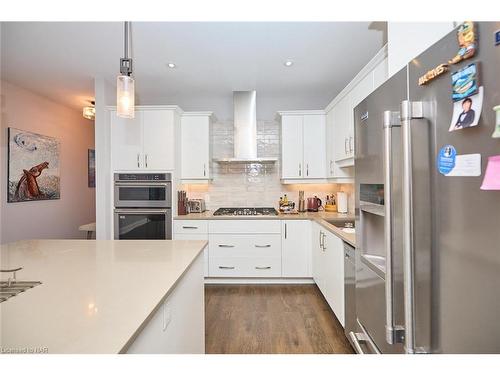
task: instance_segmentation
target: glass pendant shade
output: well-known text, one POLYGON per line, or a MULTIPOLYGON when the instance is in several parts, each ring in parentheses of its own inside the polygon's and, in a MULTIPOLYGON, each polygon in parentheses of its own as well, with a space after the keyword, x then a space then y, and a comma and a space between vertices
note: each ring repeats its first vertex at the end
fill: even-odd
POLYGON ((117 116, 125 118, 134 118, 135 97, 134 80, 132 77, 125 75, 119 75, 117 78, 117 116))

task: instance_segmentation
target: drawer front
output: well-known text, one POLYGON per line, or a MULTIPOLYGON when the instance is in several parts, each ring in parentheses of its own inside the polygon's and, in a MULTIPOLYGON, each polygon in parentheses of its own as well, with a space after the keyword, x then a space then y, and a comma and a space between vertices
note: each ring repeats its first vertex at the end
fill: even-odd
POLYGON ((254 257, 211 257, 209 265, 209 277, 258 277, 262 278, 271 277, 281 277, 281 258, 269 257, 260 258, 254 257))
POLYGON ((209 233, 245 234, 246 233, 250 234, 254 233, 281 234, 281 224, 280 220, 264 220, 209 220, 209 233))
POLYGON ((208 233, 208 220, 174 220, 174 233, 185 234, 204 234, 208 233))
POLYGON ((280 257, 281 255, 281 236, 277 234, 243 235, 219 234, 209 234, 209 241, 210 253, 212 257, 220 257, 224 258, 237 257, 259 258, 280 257))

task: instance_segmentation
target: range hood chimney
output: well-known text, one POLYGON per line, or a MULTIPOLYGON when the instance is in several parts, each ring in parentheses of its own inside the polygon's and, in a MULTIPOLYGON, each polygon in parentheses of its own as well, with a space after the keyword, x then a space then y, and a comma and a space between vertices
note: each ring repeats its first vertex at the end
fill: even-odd
POLYGON ((256 106, 256 90, 252 91, 233 91, 234 129, 234 158, 213 159, 221 163, 272 163, 278 160, 275 158, 257 158, 257 129, 256 106))

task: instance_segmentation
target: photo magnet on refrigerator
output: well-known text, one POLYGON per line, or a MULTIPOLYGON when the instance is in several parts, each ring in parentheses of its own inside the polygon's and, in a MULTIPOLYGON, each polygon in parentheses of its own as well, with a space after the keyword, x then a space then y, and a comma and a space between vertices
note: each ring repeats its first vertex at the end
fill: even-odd
POLYGON ((449 129, 450 132, 453 131, 476 126, 478 125, 481 114, 483 102, 483 86, 481 86, 478 93, 472 96, 466 98, 453 104, 453 113, 451 123, 449 129))
POLYGON ((500 138, 500 105, 498 105, 493 108, 493 109, 496 113, 496 123, 494 133, 492 134, 492 138, 500 138))
POLYGON ((496 155, 488 157, 488 162, 483 182, 480 188, 482 190, 500 190, 500 155, 496 155))

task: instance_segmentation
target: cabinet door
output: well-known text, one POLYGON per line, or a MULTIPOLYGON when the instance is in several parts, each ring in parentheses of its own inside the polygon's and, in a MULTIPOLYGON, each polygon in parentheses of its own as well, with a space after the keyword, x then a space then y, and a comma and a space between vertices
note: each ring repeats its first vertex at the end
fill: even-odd
POLYGON ((113 170, 138 170, 143 167, 142 144, 143 140, 142 131, 142 112, 138 111, 135 112, 135 118, 131 119, 122 118, 117 116, 116 111, 110 111, 111 120, 111 137, 112 159, 113 170))
POLYGON ((143 128, 143 165, 145 169, 156 170, 174 170, 174 112, 170 110, 148 110, 143 112, 142 120, 143 128))
POLYGON ((303 115, 303 155, 304 163, 303 178, 326 178, 325 156, 326 152, 325 134, 325 115, 319 114, 321 115, 303 115))
POLYGON ((282 220, 282 277, 311 277, 311 222, 306 220, 282 220))
POLYGON ((182 150, 181 155, 181 179, 209 179, 209 165, 210 161, 209 148, 210 139, 209 130, 209 116, 183 116, 181 122, 181 146, 182 150))
POLYGON ((335 177, 335 168, 334 170, 335 164, 335 140, 336 134, 334 126, 335 126, 335 117, 334 119, 335 112, 333 108, 326 114, 326 171, 327 177, 332 178, 330 177, 335 177))
POLYGON ((281 131, 282 137, 282 179, 291 178, 303 178, 303 115, 287 115, 282 117, 281 131))
POLYGON ((311 229, 312 253, 312 272, 313 278, 319 289, 323 292, 323 272, 322 268, 323 254, 323 250, 321 246, 322 238, 321 240, 322 233, 320 225, 314 222, 313 221, 311 229))
POLYGON ((336 133, 334 150, 335 148, 335 160, 338 161, 346 159, 349 155, 348 143, 349 141, 349 119, 350 107, 349 96, 347 95, 341 99, 333 109, 334 113, 335 133, 336 133))
POLYGON ((342 240, 330 232, 326 232, 325 235, 323 244, 325 249, 324 252, 325 256, 323 262, 325 269, 324 273, 325 277, 324 283, 325 287, 325 297, 340 323, 344 326, 344 261, 343 244, 342 240))

